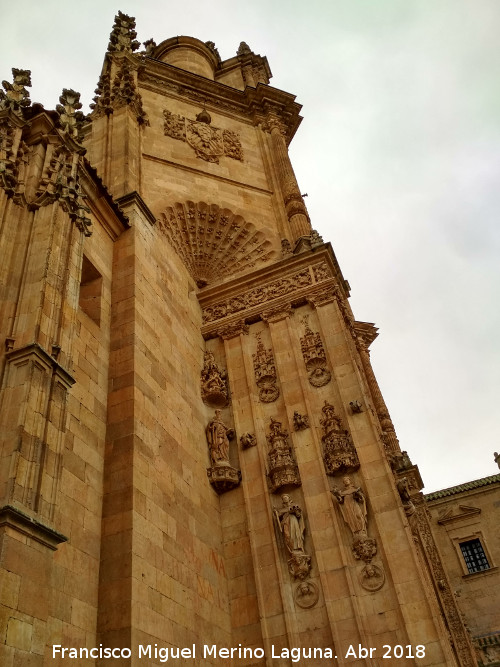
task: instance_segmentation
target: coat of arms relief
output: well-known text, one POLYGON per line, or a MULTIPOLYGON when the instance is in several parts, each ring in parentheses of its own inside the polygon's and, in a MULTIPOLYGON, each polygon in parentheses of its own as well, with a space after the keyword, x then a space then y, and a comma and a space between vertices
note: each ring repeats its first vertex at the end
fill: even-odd
POLYGON ((165 109, 163 113, 164 117, 164 134, 178 140, 185 141, 193 148, 198 158, 218 164, 220 156, 226 156, 243 162, 243 149, 237 133, 227 129, 222 129, 211 126, 211 118, 206 109, 196 116, 196 120, 191 120, 165 109))

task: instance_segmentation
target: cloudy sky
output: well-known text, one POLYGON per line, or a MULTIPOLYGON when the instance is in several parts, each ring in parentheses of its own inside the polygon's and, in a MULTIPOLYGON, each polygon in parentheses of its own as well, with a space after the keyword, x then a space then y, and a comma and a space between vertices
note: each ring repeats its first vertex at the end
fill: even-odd
POLYGON ((117 9, 136 17, 139 41, 153 37, 157 43, 174 35, 188 35, 215 42, 223 59, 233 56, 242 39, 257 53, 267 56, 274 76, 270 84, 296 94, 305 118, 290 148, 301 190, 308 193, 307 202, 313 225, 331 243, 352 290, 351 303, 357 319, 376 323, 381 333, 372 346, 372 362, 403 448, 419 466, 427 492, 499 472, 492 453, 500 450, 500 310, 498 304, 500 292, 500 2, 496 0, 273 0, 189 0, 185 2, 112 0, 43 0, 0 0, 2 35, 0 43, 0 79, 11 79, 11 67, 32 69, 32 99, 54 109, 63 86, 79 90, 88 111, 117 9))

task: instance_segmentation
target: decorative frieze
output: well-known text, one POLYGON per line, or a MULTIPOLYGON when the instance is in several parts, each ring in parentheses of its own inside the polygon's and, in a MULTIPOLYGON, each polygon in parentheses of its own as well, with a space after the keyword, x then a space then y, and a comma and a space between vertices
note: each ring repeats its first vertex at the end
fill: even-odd
POLYGON ((163 111, 164 118, 164 134, 174 139, 186 142, 194 150, 197 157, 206 161, 218 164, 220 157, 226 156, 243 162, 243 150, 239 136, 236 132, 226 129, 221 129, 211 125, 211 118, 208 112, 204 111, 198 115, 196 120, 187 119, 183 116, 174 114, 167 109, 163 111))
POLYGON ((268 477, 270 489, 273 493, 285 486, 300 486, 301 484, 298 468, 293 455, 288 433, 282 426, 280 422, 271 418, 270 429, 270 433, 266 436, 269 445, 268 458, 268 477))
POLYGON ((332 475, 341 472, 350 472, 359 468, 360 464, 356 451, 349 432, 344 428, 340 417, 335 414, 334 406, 325 401, 323 408, 322 407, 323 417, 319 420, 323 430, 322 440, 324 449, 323 454, 324 463, 327 474, 332 475))
POLYGON ((302 353, 308 374, 308 378, 311 385, 315 387, 321 387, 329 383, 331 378, 331 374, 327 367, 326 355, 322 341, 319 332, 313 332, 309 326, 307 315, 301 320, 305 327, 305 334, 300 340, 302 353))
POLYGON ((248 290, 244 294, 229 298, 214 305, 206 307, 203 311, 203 323, 209 323, 255 306, 265 304, 274 299, 290 294, 313 284, 313 280, 310 271, 306 268, 281 278, 248 290))
POLYGON ((207 470, 207 477, 217 493, 221 494, 239 485, 241 478, 241 472, 230 465, 229 456, 229 443, 234 437, 234 430, 226 426, 221 417, 221 410, 216 408, 214 416, 207 426, 206 431, 206 435, 209 451, 211 465, 207 470))
POLYGON ((215 361, 213 353, 209 351, 205 351, 204 358, 204 365, 201 374, 201 393, 203 402, 207 405, 220 408, 226 406, 229 401, 229 394, 227 384, 227 373, 225 369, 219 367, 215 361))
POLYGON ((305 523, 302 509, 298 503, 292 501, 291 497, 287 494, 281 495, 282 505, 278 508, 274 508, 274 514, 284 545, 290 556, 287 562, 290 575, 295 579, 305 580, 309 574, 311 567, 311 556, 306 553, 304 547, 305 527, 305 523))
POLYGON ((277 376, 273 353, 271 348, 265 350, 260 333, 257 336, 257 352, 253 354, 253 361, 256 383, 259 388, 259 398, 261 402, 268 403, 274 402, 279 397, 280 393, 277 383, 277 376))

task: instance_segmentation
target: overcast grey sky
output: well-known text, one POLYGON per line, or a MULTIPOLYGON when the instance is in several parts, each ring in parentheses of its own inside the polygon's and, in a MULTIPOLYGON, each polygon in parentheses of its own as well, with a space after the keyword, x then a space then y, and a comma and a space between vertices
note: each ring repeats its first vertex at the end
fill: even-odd
POLYGON ((117 9, 136 17, 139 41, 185 35, 214 41, 224 60, 235 54, 240 41, 245 40, 255 52, 267 56, 274 76, 270 84, 296 94, 305 118, 290 148, 301 190, 309 195, 306 201, 315 228, 331 243, 352 290, 351 304, 357 319, 376 323, 381 333, 372 346, 372 362, 402 445, 419 466, 427 491, 498 473, 492 453, 500 450, 500 360, 498 299, 500 291, 500 47, 500 3, 496 0, 298 0, 132 1, 120 0, 54 1, 0 0, 2 39, 0 43, 0 79, 11 79, 11 67, 32 69, 32 99, 54 109, 63 86, 80 90, 86 111, 92 98, 117 9))

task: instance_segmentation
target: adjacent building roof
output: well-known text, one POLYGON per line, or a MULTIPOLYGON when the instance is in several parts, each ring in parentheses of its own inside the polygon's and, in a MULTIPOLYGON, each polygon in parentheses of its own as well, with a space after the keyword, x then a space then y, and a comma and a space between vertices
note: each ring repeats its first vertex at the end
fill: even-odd
POLYGON ((424 496, 427 502, 428 501, 436 500, 442 498, 478 488, 499 482, 500 482, 500 474, 490 476, 467 482, 448 488, 429 493, 424 496))

